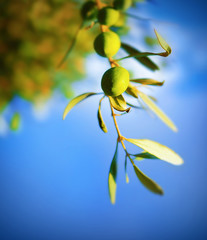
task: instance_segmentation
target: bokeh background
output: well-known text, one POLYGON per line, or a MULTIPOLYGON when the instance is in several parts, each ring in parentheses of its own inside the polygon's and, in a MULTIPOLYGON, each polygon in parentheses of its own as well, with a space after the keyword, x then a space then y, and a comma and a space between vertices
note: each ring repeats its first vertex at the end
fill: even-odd
MULTIPOLYGON (((206 239, 207 203, 206 173, 207 167, 205 144, 207 140, 206 123, 207 30, 206 1, 155 0, 138 4, 136 8, 128 10, 130 13, 150 20, 127 19, 130 29, 119 29, 123 40, 143 50, 160 51, 159 45, 149 46, 143 37, 154 37, 153 29, 156 28, 172 47, 173 53, 168 59, 152 58, 162 69, 158 72, 150 72, 133 60, 125 60, 121 64, 132 72, 133 77, 150 77, 166 81, 162 88, 155 87, 148 90, 150 94, 158 98, 158 104, 173 120, 179 128, 179 133, 173 133, 158 119, 141 110, 135 110, 117 120, 124 136, 134 138, 148 138, 159 142, 172 148, 182 156, 185 162, 182 166, 176 167, 160 161, 146 160, 137 164, 144 172, 163 187, 165 195, 161 197, 153 194, 144 188, 137 179, 129 163, 128 168, 130 183, 125 184, 124 163, 124 152, 119 148, 117 200, 115 205, 111 205, 108 197, 107 180, 110 163, 114 153, 116 141, 116 134, 110 114, 108 102, 104 99, 102 112, 109 131, 107 134, 102 133, 97 123, 97 112, 99 97, 92 97, 75 107, 63 122, 62 113, 70 97, 89 91, 101 91, 100 80, 103 73, 109 67, 107 61, 92 52, 93 37, 97 34, 97 29, 82 33, 73 53, 69 57, 67 62, 60 70, 56 67, 67 48, 80 22, 80 18, 77 12, 81 1, 22 1, 1 1, 0 33, 1 53, 0 97, 1 103, 0 130, 0 239, 147 239, 206 239), (15 132, 8 127, 15 111, 21 115, 20 129, 15 132)), ((139 150, 128 144, 129 151, 135 152, 139 150)))

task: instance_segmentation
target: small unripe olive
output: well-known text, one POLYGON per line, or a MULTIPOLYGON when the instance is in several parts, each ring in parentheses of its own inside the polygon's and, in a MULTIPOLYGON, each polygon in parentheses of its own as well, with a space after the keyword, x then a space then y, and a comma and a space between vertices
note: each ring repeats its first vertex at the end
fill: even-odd
POLYGON ((114 67, 112 68, 111 68, 105 72, 102 78, 101 85, 102 89, 107 96, 111 96, 115 97, 120 95, 128 88, 129 82, 129 73, 125 68, 121 67, 114 67))
POLYGON ((110 7, 105 7, 101 9, 98 13, 98 20, 100 24, 110 26, 114 25, 118 20, 119 18, 119 12, 116 10, 110 7))
POLYGON ((114 8, 120 10, 127 10, 132 4, 132 0, 115 0, 114 3, 114 8))
POLYGON ((98 55, 105 57, 109 57, 107 58, 114 56, 118 51, 120 49, 121 43, 119 36, 115 33, 110 31, 111 32, 103 32, 99 34, 96 38, 94 42, 94 48, 98 55))
POLYGON ((80 14, 81 12, 81 17, 85 20, 92 20, 96 18, 97 16, 97 7, 95 2, 93 1, 88 1, 82 5, 81 11, 80 14))
POLYGON ((117 27, 121 27, 125 25, 126 21, 126 16, 124 14, 120 14, 118 21, 112 26, 117 27))

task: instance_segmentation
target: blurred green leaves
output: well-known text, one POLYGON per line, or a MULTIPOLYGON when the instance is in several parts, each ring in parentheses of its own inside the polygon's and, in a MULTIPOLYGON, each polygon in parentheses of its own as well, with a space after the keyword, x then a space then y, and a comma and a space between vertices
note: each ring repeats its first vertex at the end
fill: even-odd
POLYGON ((15 96, 19 96, 33 103, 40 100, 45 101, 50 98, 55 90, 62 92, 66 97, 71 97, 72 90, 66 92, 65 87, 67 84, 67 89, 71 88, 71 83, 84 77, 84 66, 85 56, 93 50, 92 44, 95 33, 93 30, 81 32, 81 37, 77 39, 76 44, 70 59, 61 69, 57 70, 56 67, 65 53, 68 46, 74 38, 75 33, 82 20, 79 11, 80 7, 80 3, 73 1, 61 0, 63 1, 51 0, 22 1, 17 0, 5 1, 1 2, 0 33, 0 91, 0 112, 12 101, 15 96))
POLYGON ((14 113, 11 119, 10 124, 10 129, 14 131, 17 131, 19 129, 21 121, 21 115, 17 112, 15 113, 14 113))

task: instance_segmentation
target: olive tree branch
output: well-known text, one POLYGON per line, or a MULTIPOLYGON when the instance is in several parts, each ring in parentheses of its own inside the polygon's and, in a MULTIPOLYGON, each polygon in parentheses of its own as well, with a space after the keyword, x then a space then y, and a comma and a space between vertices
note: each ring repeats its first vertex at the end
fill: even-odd
MULTIPOLYGON (((134 164, 133 160, 128 152, 124 143, 125 138, 122 136, 120 131, 118 125, 116 118, 116 113, 115 115, 114 110, 109 97, 108 97, 110 105, 112 115, 115 127, 118 135, 118 140, 116 141, 121 142, 121 144, 126 154, 126 155, 130 160, 133 166, 134 166, 134 164)), ((111 67, 119 66, 119 64, 111 57, 109 59, 108 57, 109 64, 110 62, 111 67)), ((100 10, 102 8, 103 4, 102 4, 101 0, 96 0, 97 8, 100 10)), ((108 27, 105 26, 100 24, 100 26, 101 32, 105 32, 107 29, 108 31, 108 27)))

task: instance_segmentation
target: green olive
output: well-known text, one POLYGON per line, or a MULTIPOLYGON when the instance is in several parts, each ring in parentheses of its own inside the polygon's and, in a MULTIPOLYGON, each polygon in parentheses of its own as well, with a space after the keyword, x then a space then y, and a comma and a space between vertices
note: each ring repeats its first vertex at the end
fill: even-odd
POLYGON ((93 1, 89 1, 87 2, 82 5, 81 12, 81 17, 85 20, 92 20, 96 18, 97 16, 97 7, 95 2, 93 1))
POLYGON ((110 7, 105 7, 101 9, 98 13, 98 20, 100 24, 110 26, 114 25, 118 20, 119 18, 119 12, 116 10, 110 7))
POLYGON ((126 21, 126 16, 124 14, 120 14, 119 18, 115 24, 112 26, 117 27, 123 27, 125 25, 126 21))
POLYGON ((102 89, 107 96, 111 96, 115 97, 120 95, 128 88, 129 82, 129 73, 125 68, 121 67, 114 67, 112 68, 111 68, 105 72, 102 78, 101 85, 102 89))
POLYGON ((115 0, 114 3, 114 8, 120 10, 127 10, 130 6, 131 8, 132 2, 132 0, 115 0))
POLYGON ((96 38, 94 42, 94 48, 98 55, 105 57, 109 57, 107 58, 114 56, 118 51, 120 49, 121 43, 119 36, 115 33, 110 31, 108 32, 104 32, 98 35, 96 38))

